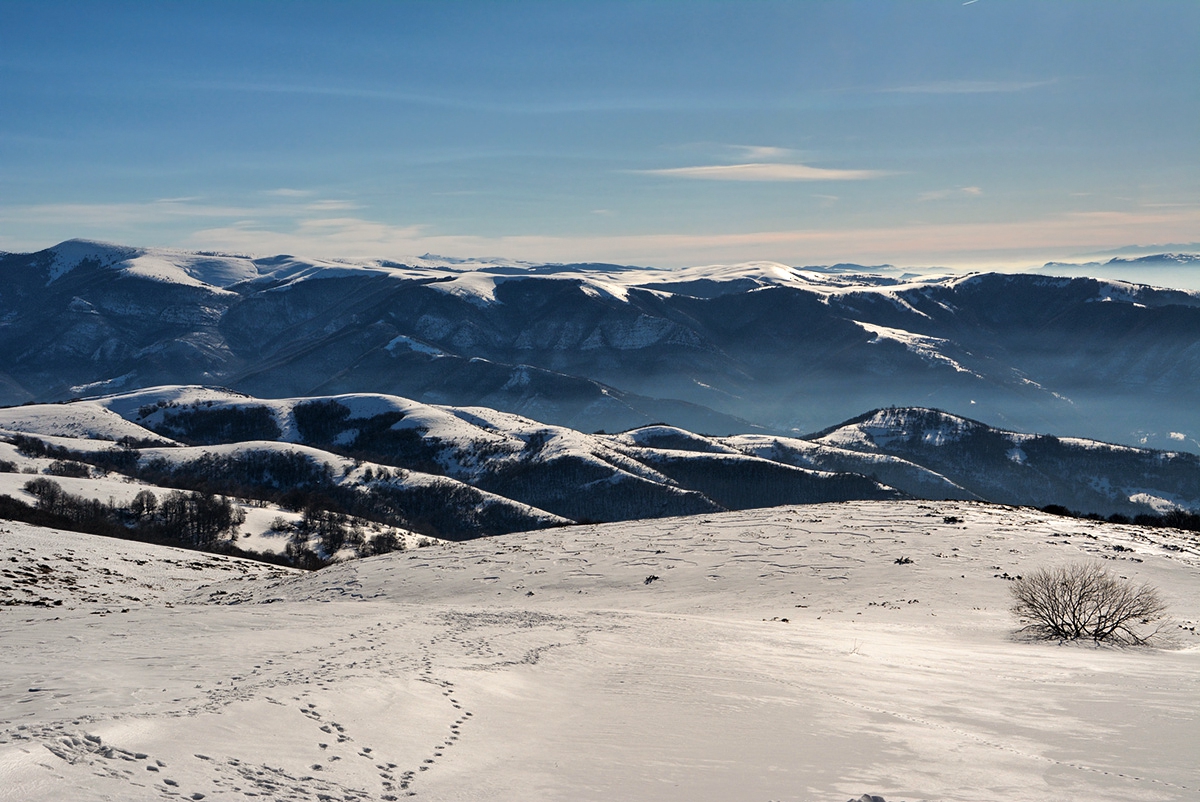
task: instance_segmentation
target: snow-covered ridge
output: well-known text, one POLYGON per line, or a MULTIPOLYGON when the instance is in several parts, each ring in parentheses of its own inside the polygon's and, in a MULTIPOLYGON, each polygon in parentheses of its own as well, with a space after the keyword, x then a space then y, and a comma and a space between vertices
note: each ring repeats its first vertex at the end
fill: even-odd
MULTIPOLYGON (((312 259, 288 255, 258 257, 156 248, 138 248, 86 240, 70 240, 43 251, 49 263, 48 281, 52 283, 82 264, 97 264, 102 268, 145 279, 220 290, 249 281, 284 287, 301 281, 363 275, 376 275, 430 284, 440 290, 483 305, 496 302, 496 287, 506 281, 531 278, 566 280, 579 284, 585 293, 625 301, 630 290, 684 294, 738 291, 769 287, 792 287, 825 297, 866 292, 882 294, 907 307, 901 294, 919 288, 943 285, 951 287, 978 280, 978 274, 963 276, 944 271, 905 272, 887 265, 869 268, 852 265, 825 267, 797 267, 766 261, 704 265, 673 269, 599 264, 545 264, 503 259, 459 259, 431 255, 375 260, 312 259)), ((1097 300, 1120 300, 1133 303, 1147 286, 1126 280, 1114 281, 1101 290, 1097 300)), ((1171 265, 1191 265, 1199 256, 1170 253, 1161 258, 1171 265)), ((1061 265, 1068 274, 1080 275, 1073 265, 1061 265)), ((1132 263, 1145 260, 1111 260, 1108 265, 1132 263)), ((1045 270, 1061 263, 1049 263, 1045 270)), ((1200 301, 1200 292, 1191 293, 1200 301)))
MULTIPOLYGON (((995 429, 977 421, 937 410, 902 408, 888 408, 874 411, 851 422, 819 434, 815 441, 832 445, 859 448, 884 448, 898 442, 916 441, 928 446, 939 447, 961 441, 966 435, 985 431, 1007 440, 1015 446, 1045 436, 995 429)), ((1056 437, 1057 441, 1076 447, 1093 450, 1112 450, 1139 454, 1139 449, 1080 438, 1056 437)))
POLYGON ((978 375, 942 352, 948 343, 947 339, 916 334, 906 331, 880 325, 854 321, 856 325, 874 335, 873 344, 888 342, 898 343, 910 351, 932 362, 945 364, 957 372, 979 377, 978 375))
POLYGON ((598 264, 542 264, 516 260, 443 257, 432 255, 370 260, 315 259, 286 255, 256 257, 160 248, 142 248, 78 239, 65 241, 45 251, 50 263, 49 281, 53 282, 85 262, 145 279, 221 289, 252 280, 277 284, 361 274, 386 275, 397 279, 434 282, 445 291, 486 302, 495 300, 495 286, 508 280, 534 277, 578 281, 590 290, 623 299, 630 288, 656 289, 659 285, 684 286, 696 282, 744 282, 759 286, 789 286, 810 290, 842 291, 883 286, 903 286, 914 274, 903 273, 899 279, 846 265, 801 268, 766 261, 707 265, 675 269, 598 264))
POLYGON ((973 420, 935 410, 894 408, 877 410, 815 436, 815 442, 852 451, 897 455, 936 471, 985 498, 1022 504, 1021 495, 1039 487, 1066 495, 1065 481, 1073 481, 1095 501, 1103 497, 1119 504, 1129 504, 1155 515, 1172 508, 1200 510, 1200 460, 1195 455, 1168 451, 1153 451, 1081 438, 1015 432, 991 427, 973 420), (1165 473, 1173 474, 1174 491, 1149 491, 1143 485, 1151 475, 1162 481, 1165 473))
POLYGON ((269 400, 201 386, 169 386, 56 405, 37 405, 0 410, 0 431, 28 433, 65 448, 81 448, 71 438, 137 443, 143 465, 156 460, 191 466, 207 454, 237 460, 250 453, 294 455, 326 468, 341 486, 371 489, 396 468, 403 473, 405 488, 470 487, 479 503, 503 504, 531 521, 613 519, 755 507, 806 500, 886 497, 900 493, 919 498, 981 499, 1036 506, 1055 504, 1086 512, 1161 513, 1164 503, 1200 510, 1200 459, 1191 454, 1152 451, 1082 439, 1008 431, 932 409, 882 408, 805 439, 752 434, 717 437, 696 434, 680 427, 653 425, 614 435, 590 434, 483 407, 435 406, 396 396, 363 393, 269 400))
POLYGON ((92 401, 83 401, 65 405, 33 405, 17 407, 0 408, 0 429, 31 434, 110 441, 115 442, 125 438, 140 440, 164 440, 162 436, 130 421, 106 405, 92 401))

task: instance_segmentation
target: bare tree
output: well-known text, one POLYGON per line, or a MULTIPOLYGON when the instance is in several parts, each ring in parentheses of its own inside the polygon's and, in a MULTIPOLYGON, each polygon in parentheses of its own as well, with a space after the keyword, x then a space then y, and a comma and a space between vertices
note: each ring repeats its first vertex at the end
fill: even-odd
POLYGON ((1053 640, 1091 639, 1095 641, 1123 644, 1143 644, 1159 630, 1150 627, 1165 617, 1166 605, 1153 587, 1123 579, 1101 565, 1094 563, 1081 563, 1037 570, 1014 581, 1010 589, 1015 601, 1012 612, 1029 623, 1022 630, 1042 639, 1053 640))

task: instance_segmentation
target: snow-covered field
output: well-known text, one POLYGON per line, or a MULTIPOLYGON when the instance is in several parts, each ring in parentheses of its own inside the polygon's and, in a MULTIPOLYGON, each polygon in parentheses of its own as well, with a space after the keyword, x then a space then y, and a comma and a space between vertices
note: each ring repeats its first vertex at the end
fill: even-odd
POLYGON ((1148 801, 1200 799, 1200 638, 1200 547, 1183 533, 1109 525, 966 502, 858 502, 553 529, 350 561, 309 575, 186 552, 4 523, 0 601, 26 599, 31 576, 60 606, 0 606, 0 800, 284 799, 589 800, 781 800, 840 802, 870 792, 894 800, 1148 801), (1031 643, 1014 636, 1005 575, 1083 558, 1103 561, 1118 573, 1159 587, 1173 619, 1157 650, 1031 643))

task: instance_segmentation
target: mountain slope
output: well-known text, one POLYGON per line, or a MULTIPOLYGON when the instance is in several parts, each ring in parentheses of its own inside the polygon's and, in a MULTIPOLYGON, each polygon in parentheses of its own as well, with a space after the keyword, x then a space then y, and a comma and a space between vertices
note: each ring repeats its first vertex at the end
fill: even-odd
POLYGON ((1148 508, 1161 512, 1176 506, 1200 510, 1200 457, 1188 453, 1152 451, 1075 438, 1025 434, 993 428, 979 422, 935 410, 894 408, 873 411, 814 436, 814 442, 868 454, 886 454, 916 463, 945 476, 977 496, 994 502, 1040 506, 1056 504, 1087 512, 1127 514, 1148 508))

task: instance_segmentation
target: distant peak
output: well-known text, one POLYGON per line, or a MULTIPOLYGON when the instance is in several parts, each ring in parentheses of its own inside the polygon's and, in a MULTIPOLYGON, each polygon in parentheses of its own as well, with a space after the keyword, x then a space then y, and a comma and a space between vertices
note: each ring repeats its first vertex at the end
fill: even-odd
POLYGON ((72 238, 59 243, 46 250, 59 254, 72 253, 109 253, 122 255, 136 253, 142 249, 105 241, 82 238, 72 238))
POLYGON ((100 241, 84 239, 69 239, 46 250, 53 255, 50 263, 48 284, 55 281, 85 262, 91 260, 98 262, 101 267, 108 267, 134 257, 141 253, 141 249, 100 241))

